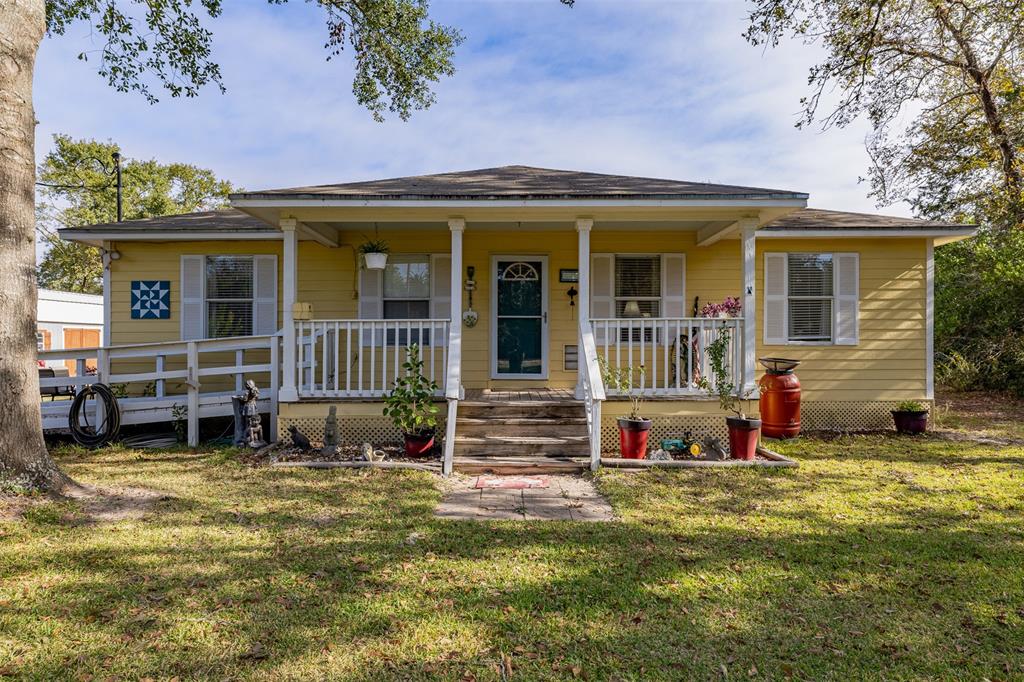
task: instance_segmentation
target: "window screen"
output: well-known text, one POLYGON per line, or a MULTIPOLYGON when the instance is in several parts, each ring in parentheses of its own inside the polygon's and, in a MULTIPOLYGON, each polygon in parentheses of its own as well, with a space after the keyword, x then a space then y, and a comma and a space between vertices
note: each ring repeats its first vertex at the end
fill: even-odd
POLYGON ((833 259, 831 254, 790 254, 787 262, 788 278, 788 306, 789 340, 794 341, 808 341, 827 342, 832 340, 833 298, 833 259))
MULTIPOLYGON (((424 254, 392 254, 383 273, 383 319, 430 319, 430 257, 424 254)), ((418 331, 413 328, 410 339, 406 330, 400 328, 397 341, 401 346, 416 343, 429 346, 429 331, 424 329, 422 339, 418 338, 418 331)), ((396 341, 394 329, 388 332, 387 344, 393 345, 396 341)))
POLYGON ((254 274, 253 259, 249 257, 212 256, 206 258, 206 310, 207 330, 206 337, 211 338, 251 335, 253 331, 253 282, 254 274))

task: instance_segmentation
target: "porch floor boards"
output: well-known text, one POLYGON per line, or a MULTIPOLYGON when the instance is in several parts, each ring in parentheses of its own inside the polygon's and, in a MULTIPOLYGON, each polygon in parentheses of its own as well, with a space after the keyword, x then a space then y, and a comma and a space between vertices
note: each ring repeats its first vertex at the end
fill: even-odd
POLYGON ((500 403, 519 402, 577 402, 574 393, 571 389, 549 388, 540 388, 536 389, 514 389, 504 390, 482 389, 467 389, 466 394, 466 401, 480 401, 500 403))

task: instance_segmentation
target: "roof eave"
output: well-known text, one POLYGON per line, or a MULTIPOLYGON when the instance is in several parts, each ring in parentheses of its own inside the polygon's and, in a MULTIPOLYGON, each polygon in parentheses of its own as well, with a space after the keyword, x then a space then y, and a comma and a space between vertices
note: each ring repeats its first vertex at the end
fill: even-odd
POLYGON ((804 206, 808 198, 807 194, 798 193, 778 194, 755 193, 738 195, 669 195, 575 196, 511 196, 507 195, 426 197, 412 196, 348 195, 318 195, 308 194, 284 195, 245 193, 230 196, 234 208, 337 207, 427 207, 450 208, 490 206, 497 208, 522 207, 582 207, 586 206, 607 207, 630 206, 705 206, 712 204, 754 206, 804 206))
POLYGON ((975 225, 963 227, 914 227, 866 228, 826 228, 822 227, 806 228, 759 228, 754 235, 758 238, 902 238, 912 237, 935 239, 937 245, 963 240, 974 236, 978 229, 975 225))

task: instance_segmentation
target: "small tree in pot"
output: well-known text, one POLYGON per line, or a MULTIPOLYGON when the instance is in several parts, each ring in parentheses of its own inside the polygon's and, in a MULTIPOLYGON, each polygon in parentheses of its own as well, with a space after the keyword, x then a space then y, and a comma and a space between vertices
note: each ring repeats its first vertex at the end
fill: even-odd
POLYGON ((717 397, 722 409, 735 415, 726 418, 729 435, 730 454, 732 458, 751 461, 755 458, 761 423, 760 418, 748 418, 742 406, 745 400, 748 404, 752 390, 739 395, 738 387, 733 381, 726 359, 730 352, 731 332, 727 329, 722 329, 718 337, 705 347, 714 383, 707 377, 701 377, 700 386, 711 395, 717 397))
POLYGON ((630 365, 611 369, 603 357, 598 357, 605 386, 627 397, 630 402, 630 411, 628 415, 617 418, 620 435, 620 453, 623 458, 642 459, 646 457, 648 436, 653 422, 641 416, 640 412, 643 399, 641 395, 635 391, 633 380, 635 374, 639 375, 641 382, 646 373, 643 365, 636 369, 630 365))
POLYGON ((427 379, 423 373, 423 365, 418 344, 412 344, 407 349, 407 358, 403 366, 405 374, 395 380, 395 388, 384 398, 385 406, 383 412, 403 434, 405 443, 406 456, 416 457, 428 455, 433 447, 436 433, 438 409, 434 403, 434 395, 438 389, 436 382, 427 379))

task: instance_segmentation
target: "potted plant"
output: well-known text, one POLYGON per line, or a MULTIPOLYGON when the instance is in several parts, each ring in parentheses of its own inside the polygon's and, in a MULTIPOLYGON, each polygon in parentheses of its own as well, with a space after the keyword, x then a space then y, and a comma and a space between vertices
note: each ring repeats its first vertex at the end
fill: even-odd
POLYGON ((738 386, 733 383, 726 360, 729 353, 731 333, 728 329, 722 329, 718 337, 705 347, 711 374, 715 379, 713 385, 707 376, 701 378, 700 385, 711 395, 717 397, 722 409, 735 415, 726 418, 729 435, 730 457, 749 461, 755 458, 760 433, 761 423, 760 418, 748 418, 742 408, 744 400, 748 402, 751 391, 744 392, 742 396, 738 394, 738 386))
POLYGON ((423 363, 418 345, 414 344, 407 348, 407 359, 403 365, 404 375, 397 378, 393 389, 384 399, 385 406, 383 412, 403 434, 406 456, 419 457, 427 455, 433 447, 436 433, 438 409, 434 403, 434 395, 438 388, 436 382, 427 379, 423 373, 423 363))
POLYGON ((605 386, 627 397, 630 401, 630 411, 628 415, 618 417, 617 421, 620 432, 620 453, 623 458, 632 459, 645 459, 649 432, 652 427, 652 421, 641 416, 642 396, 635 392, 633 380, 634 374, 638 374, 641 379, 645 374, 645 369, 642 365, 636 369, 631 366, 612 368, 608 366, 602 356, 599 360, 605 386))
POLYGON ((370 270, 381 270, 385 268, 389 251, 388 245, 386 241, 377 238, 368 240, 359 246, 359 252, 363 257, 366 268, 370 270))
POLYGON ((899 403, 895 409, 891 411, 897 432, 903 434, 920 434, 926 432, 929 412, 927 407, 918 401, 908 400, 899 403))

